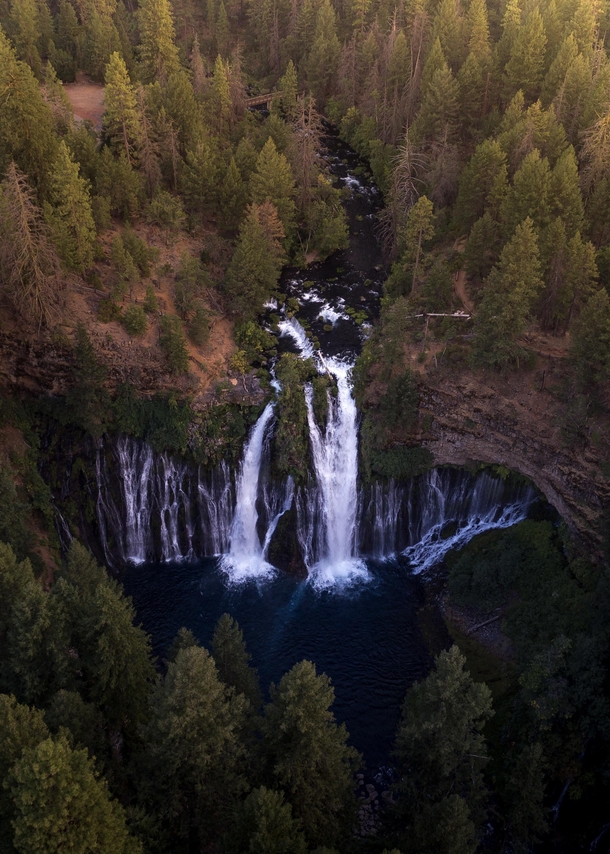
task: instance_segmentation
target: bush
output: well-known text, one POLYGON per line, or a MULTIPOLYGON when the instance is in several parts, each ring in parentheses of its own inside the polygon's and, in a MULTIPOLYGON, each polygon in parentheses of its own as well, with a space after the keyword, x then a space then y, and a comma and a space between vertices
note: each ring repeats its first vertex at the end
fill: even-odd
POLYGON ((121 319, 121 323, 129 334, 133 336, 140 336, 145 333, 148 325, 147 318, 143 308, 132 303, 126 310, 121 319))
POLYGON ((98 319, 100 322, 107 323, 121 319, 121 308, 113 298, 109 297, 100 301, 98 305, 98 319))
POLYGON ((175 374, 188 372, 189 366, 189 359, 186 339, 181 321, 176 315, 164 315, 160 321, 160 345, 166 356, 171 373, 175 374))
POLYGON ((158 303, 154 288, 152 284, 148 284, 146 288, 145 296, 143 304, 144 311, 150 314, 157 312, 158 308, 158 303))
POLYGON ((149 277, 151 270, 151 263, 157 260, 159 253, 157 249, 148 245, 145 241, 138 237, 134 231, 130 228, 125 228, 122 235, 123 244, 125 249, 131 256, 143 277, 149 277))
POLYGON ((203 305, 198 305, 195 309, 194 313, 188 324, 187 331, 189 339, 192 343, 199 347, 203 347, 209 342, 210 328, 210 320, 209 313, 203 305))

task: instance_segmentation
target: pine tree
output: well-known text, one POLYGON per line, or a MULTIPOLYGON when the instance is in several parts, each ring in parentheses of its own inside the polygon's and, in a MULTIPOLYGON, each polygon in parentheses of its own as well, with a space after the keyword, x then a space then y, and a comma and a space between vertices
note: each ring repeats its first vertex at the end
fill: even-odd
POLYGON ((217 50, 219 55, 225 58, 228 56, 229 50, 230 28, 224 0, 220 0, 216 21, 215 33, 217 50))
POLYGON ((283 226, 285 234, 289 235, 294 227, 296 208, 294 201, 296 189, 293 175, 289 164, 285 156, 277 151, 274 141, 269 136, 257 159, 256 170, 250 180, 250 191, 254 203, 259 205, 266 201, 270 201, 276 209, 283 226))
POLYGON ((99 779, 92 760, 87 757, 87 750, 72 750, 63 735, 55 741, 50 738, 41 741, 36 747, 26 748, 12 770, 7 781, 13 798, 15 817, 13 821, 14 836, 13 843, 17 854, 44 854, 64 848, 76 852, 96 851, 100 854, 142 854, 141 843, 129 835, 124 812, 118 802, 110 799, 106 782, 99 779))
POLYGON ((210 96, 210 105, 212 117, 212 126, 214 131, 221 139, 227 136, 229 129, 232 110, 232 104, 227 69, 222 57, 218 54, 215 61, 210 96))
POLYGON ((235 825, 230 834, 230 850, 238 854, 247 850, 251 854, 306 854, 307 846, 298 821, 292 817, 292 810, 290 804, 286 804, 281 793, 262 786, 251 792, 236 812, 235 825))
POLYGON ((198 140, 195 147, 187 151, 185 165, 182 175, 182 192, 188 210, 202 215, 206 212, 215 209, 218 202, 219 185, 219 178, 221 174, 221 163, 216 138, 203 134, 198 140))
POLYGON ((490 691, 485 684, 475 683, 464 668, 466 660, 457 647, 453 646, 450 650, 441 652, 435 662, 435 668, 426 679, 413 685, 406 694, 396 738, 395 754, 403 777, 399 785, 402 795, 398 810, 402 820, 404 838, 409 851, 474 854, 477 847, 474 822, 479 823, 482 817, 481 808, 485 793, 482 772, 487 760, 485 739, 481 731, 485 723, 493 715, 490 691))
POLYGON ((271 687, 271 703, 266 707, 263 733, 270 777, 274 786, 282 789, 295 817, 300 819, 307 842, 310 847, 335 844, 350 826, 353 819, 354 800, 352 774, 361 758, 355 750, 347 745, 347 733, 344 725, 337 725, 330 709, 335 694, 326 675, 317 673, 314 664, 303 660, 285 674, 277 687, 271 687))
POLYGON ((469 7, 467 15, 467 22, 469 33, 468 48, 470 53, 474 55, 479 62, 483 63, 489 60, 491 56, 491 52, 489 32, 488 13, 486 0, 472 0, 469 7))
POLYGON ((280 114, 288 121, 293 121, 297 115, 297 106, 298 84, 297 74, 295 66, 292 60, 289 60, 285 73, 278 82, 278 90, 282 93, 281 98, 275 99, 272 105, 273 109, 279 110, 280 114))
POLYGON ((59 259, 48 227, 42 218, 42 212, 34 202, 33 194, 24 175, 13 162, 9 166, 4 180, 0 186, 0 283, 4 291, 23 315, 38 324, 51 324, 59 318, 59 298, 62 288, 59 259))
POLYGON ((14 42, 18 57, 28 64, 37 78, 41 78, 42 66, 40 54, 37 46, 40 32, 39 21, 39 14, 36 0, 17 0, 12 5, 10 19, 14 33, 14 42))
POLYGON ((600 289, 589 298, 572 330, 572 344, 570 354, 574 364, 576 376, 581 388, 585 389, 598 387, 602 382, 607 382, 610 377, 610 297, 605 289, 600 289))
POLYGON ((459 87, 447 62, 435 71, 425 89, 422 88, 422 97, 421 106, 416 120, 412 127, 411 131, 414 142, 422 146, 427 142, 452 141, 456 133, 459 103, 459 87))
POLYGON ((497 140, 488 139, 479 145, 461 174, 458 195, 454 211, 454 219, 459 228, 465 231, 488 210, 493 215, 497 215, 502 201, 508 189, 506 156, 497 140))
POLYGON ((471 230, 465 252, 465 266, 469 277, 478 285, 487 277, 498 260, 502 244, 502 228, 488 211, 475 222, 471 230))
POLYGON ((510 187, 502 203, 501 215, 505 224, 507 237, 513 232, 517 224, 529 216, 537 228, 544 228, 549 221, 551 182, 551 171, 547 158, 542 158, 538 149, 534 149, 531 153, 526 156, 520 168, 515 174, 512 187, 510 187))
MULTIPOLYGON (((11 769, 21 757, 24 750, 35 747, 49 735, 42 711, 18 703, 14 696, 0 693, 0 779, 8 782, 11 769)), ((14 802, 8 789, 3 786, 0 790, 0 850, 10 852, 14 850, 12 846, 13 829, 11 823, 14 818, 14 802)))
POLYGON ((39 86, 29 66, 18 60, 13 49, 1 28, 0 29, 0 117, 0 175, 8 175, 9 164, 14 161, 19 169, 27 175, 29 180, 42 199, 47 188, 49 166, 56 158, 57 140, 53 131, 53 118, 50 110, 43 100, 39 86))
POLYGON ((139 141, 137 155, 140 169, 146 180, 146 187, 149 197, 153 197, 161 181, 160 152, 158 138, 146 104, 145 92, 144 87, 140 86, 137 91, 137 116, 139 135, 139 141))
POLYGON ((18 562, 10 546, 0 544, 0 664, 0 692, 15 695, 19 701, 29 703, 42 701, 52 686, 53 675, 52 671, 53 659, 48 644, 50 632, 51 616, 46 595, 40 583, 36 580, 29 559, 18 562))
POLYGON ((141 142, 142 132, 137 106, 136 94, 130 82, 126 66, 120 55, 116 52, 111 55, 105 74, 105 88, 104 93, 105 111, 103 119, 106 134, 116 146, 122 147, 128 160, 133 165, 133 151, 138 148, 141 142))
POLYGON ((543 76, 546 44, 546 37, 543 20, 537 8, 527 15, 523 25, 519 30, 511 49, 510 58, 505 68, 507 88, 507 92, 511 97, 516 91, 521 90, 527 100, 533 99, 538 93, 543 76))
POLYGON ((582 227, 584 219, 584 208, 579 184, 578 165, 573 147, 569 146, 559 158, 551 174, 549 195, 551 214, 562 218, 567 232, 570 237, 582 227))
POLYGON ((247 319, 255 316, 262 308, 264 303, 274 295, 282 265, 285 257, 281 241, 284 237, 284 230, 275 208, 271 202, 266 201, 261 205, 254 204, 249 207, 246 217, 240 229, 239 240, 227 271, 224 288, 233 310, 247 319))
POLYGON ((323 108, 332 91, 332 86, 337 72, 341 49, 340 43, 336 31, 336 15, 330 0, 323 0, 316 15, 316 26, 312 45, 306 63, 307 78, 310 89, 318 104, 323 108))
POLYGON ((518 362, 523 352, 517 340, 527 327, 534 304, 542 288, 537 237, 532 219, 527 218, 516 227, 514 235, 502 251, 498 264, 491 272, 485 284, 485 289, 478 313, 475 319, 475 331, 473 355, 476 363, 490 367, 505 367, 514 362, 518 362))
POLYGON ((415 293, 419 284, 425 245, 434 235, 434 215, 432 202, 424 195, 420 197, 416 203, 409 212, 404 232, 399 238, 399 248, 402 254, 401 261, 408 266, 411 276, 411 292, 415 293))
POLYGON ((247 203, 247 190, 240 173, 234 157, 232 157, 226 172, 219 193, 220 219, 223 228, 228 231, 237 231, 244 215, 247 203))
POLYGON ((220 679, 227 685, 245 696, 249 701, 254 711, 261 706, 262 698, 256 671, 250 667, 249 662, 252 656, 247 652, 242 632, 237 623, 229 614, 224 614, 216 625, 212 641, 212 652, 218 671, 220 679))
POLYGON ((54 240, 60 256, 67 268, 83 273, 91 266, 94 256, 95 234, 95 226, 92 213, 88 182, 79 175, 79 168, 72 158, 64 141, 59 146, 58 156, 52 174, 50 190, 50 204, 45 205, 45 217, 53 233, 54 240))
POLYGON ((540 98, 544 106, 548 106, 559 92, 565 80, 566 74, 570 66, 579 54, 578 44, 573 34, 571 32, 563 41, 559 50, 546 74, 542 85, 540 98))
POLYGON ((158 814, 165 818, 177 838, 199 837, 199 846, 216 838, 219 832, 227 829, 236 800, 246 787, 242 773, 243 749, 238 736, 243 717, 244 698, 229 691, 220 680, 213 660, 205 649, 197 646, 180 649, 174 662, 169 663, 165 678, 159 681, 152 694, 150 720, 143 732, 152 776, 153 797, 158 814))
POLYGON ((157 81, 164 85, 172 74, 178 71, 180 67, 177 48, 175 44, 175 32, 172 12, 169 0, 144 0, 140 7, 139 14, 140 38, 140 56, 143 68, 143 77, 146 82, 152 82, 157 81))
POLYGON ((452 70, 455 74, 465 58, 466 46, 465 20, 461 14, 456 0, 441 0, 434 18, 432 29, 432 38, 439 38, 445 59, 452 70))

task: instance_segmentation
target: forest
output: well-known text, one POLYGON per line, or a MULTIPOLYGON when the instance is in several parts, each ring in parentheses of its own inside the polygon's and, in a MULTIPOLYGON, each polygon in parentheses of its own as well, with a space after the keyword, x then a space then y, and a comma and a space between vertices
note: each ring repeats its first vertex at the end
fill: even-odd
MULTIPOLYGON (((610 5, 604 0, 108 0, 0 0, 0 281, 2 360, 12 348, 54 359, 39 389, 11 388, 10 371, 2 369, 0 393, 0 662, 0 853, 5 854, 189 854, 215 852, 262 854, 452 854, 610 851, 610 509, 607 505, 610 459, 610 5), (305 404, 295 391, 311 380, 317 412, 325 408, 330 381, 286 353, 277 359, 273 305, 292 309, 279 281, 283 269, 325 260, 349 245, 348 219, 323 152, 330 133, 355 150, 383 196, 378 227, 387 272, 381 304, 353 373, 356 402, 362 413, 359 454, 365 478, 410 477, 431 468, 418 367, 430 361, 450 378, 473 372, 492 388, 534 372, 541 341, 559 350, 551 416, 567 453, 583 467, 592 456, 607 489, 583 539, 555 518, 530 518, 511 528, 483 535, 445 559, 443 568, 450 604, 501 622, 512 653, 500 657, 454 626, 430 643, 430 673, 406 690, 385 791, 364 786, 364 762, 332 711, 334 691, 329 678, 304 659, 272 686, 260 684, 238 623, 226 613, 218 622, 209 650, 182 628, 164 658, 157 657, 122 586, 75 538, 67 551, 54 528, 55 498, 41 472, 53 453, 50 430, 64 429, 68 444, 121 432, 145 439, 157 450, 191 455, 202 466, 236 459, 261 401, 247 399, 248 383, 268 393, 271 365, 280 381, 277 471, 306 481, 305 404), (101 127, 74 118, 67 87, 85 80, 104 87, 101 127), (127 376, 119 365, 144 340, 152 353, 127 376), (95 311, 74 309, 82 293, 94 294, 95 311), (212 404, 196 408, 201 389, 211 390, 212 404), (261 94, 268 110, 248 107, 261 94), (125 353, 109 358, 120 339, 125 353)), ((73 495, 61 509, 71 522, 80 511, 73 495)))

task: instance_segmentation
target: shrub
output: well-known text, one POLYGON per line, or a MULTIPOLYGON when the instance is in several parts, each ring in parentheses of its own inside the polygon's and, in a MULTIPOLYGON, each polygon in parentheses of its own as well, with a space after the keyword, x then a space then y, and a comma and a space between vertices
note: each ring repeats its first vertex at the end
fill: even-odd
POLYGON ((205 307, 200 304, 196 308, 187 328, 188 336, 192 343, 199 347, 203 347, 209 342, 210 328, 210 319, 209 314, 205 307))
POLYGON ((141 336, 146 332, 147 326, 147 318, 144 309, 140 306, 131 303, 121 318, 121 323, 130 335, 141 336))
POLYGON ((152 284, 148 284, 146 288, 145 296, 143 304, 144 311, 150 314, 157 312, 158 308, 158 303, 154 288, 152 284))

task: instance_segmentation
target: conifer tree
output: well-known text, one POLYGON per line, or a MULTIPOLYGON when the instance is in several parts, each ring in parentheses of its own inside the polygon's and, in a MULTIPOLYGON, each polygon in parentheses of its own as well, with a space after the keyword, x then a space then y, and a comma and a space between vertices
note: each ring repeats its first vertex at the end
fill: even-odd
POLYGON ((340 43, 336 31, 336 15, 330 0, 323 0, 318 10, 316 18, 316 26, 312 45, 307 60, 307 78, 310 89, 321 108, 325 105, 327 99, 331 94, 331 89, 338 67, 341 50, 340 43))
POLYGON ((51 180, 50 193, 50 204, 45 204, 45 217, 51 229, 58 252, 64 263, 68 268, 82 273, 90 267, 93 260, 95 240, 95 226, 92 213, 88 182, 79 175, 79 168, 72 158, 65 143, 61 141, 51 180))
POLYGON ((140 57, 143 68, 143 77, 146 82, 152 82, 157 81, 164 85, 172 74, 179 70, 180 65, 177 48, 175 44, 175 34, 173 16, 169 0, 144 0, 140 7, 139 14, 139 21, 141 42, 140 47, 140 57))
POLYGON ((39 38, 40 28, 39 14, 36 0, 17 0, 12 5, 10 19, 14 33, 14 42, 18 57, 28 64, 37 78, 41 78, 42 66, 40 54, 37 46, 39 38))
POLYGON ((610 297, 603 287, 590 297, 573 327, 571 353, 577 379, 582 389, 595 388, 601 383, 610 380, 610 297))
MULTIPOLYGON (((34 748, 50 735, 42 711, 18 703, 15 697, 0 693, 0 780, 8 782, 10 771, 21 757, 25 749, 34 748)), ((12 852, 13 827, 11 822, 14 818, 14 801, 8 788, 3 786, 0 790, 0 851, 12 852)))
POLYGON ((236 231, 241 223, 247 204, 247 189, 243 181, 234 157, 232 157, 223 180, 219 195, 220 219, 223 226, 227 231, 236 231))
POLYGON ((307 846, 298 821, 292 817, 292 807, 285 803, 282 794, 262 786, 251 792, 236 812, 235 825, 230 833, 230 849, 238 854, 247 850, 251 854, 306 854, 307 846))
POLYGON ((232 104, 227 69, 222 57, 218 54, 215 61, 210 96, 210 103, 212 118, 212 126, 214 131, 220 138, 224 138, 228 133, 230 123, 232 108, 232 104))
POLYGON ((56 158, 57 140, 53 132, 53 118, 50 110, 43 100, 39 86, 29 66, 18 60, 14 50, 1 28, 0 29, 0 117, 0 175, 7 175, 10 162, 15 161, 18 169, 24 172, 42 199, 47 188, 49 166, 56 158))
POLYGON ((195 94, 201 99, 207 90, 208 85, 204 63, 200 48, 198 35, 195 34, 192 47, 190 59, 190 65, 192 76, 192 83, 195 94))
POLYGON ((146 741, 148 761, 152 774, 152 791, 157 811, 165 819, 175 838, 198 838, 200 846, 217 838, 219 832, 227 829, 236 800, 247 786, 242 773, 243 751, 238 735, 242 722, 245 702, 243 696, 233 694, 220 680, 213 660, 205 649, 197 646, 179 649, 175 661, 169 663, 166 676, 154 688, 151 703, 151 718, 143 732, 146 741))
POLYGON ((487 760, 485 739, 481 732, 484 724, 493 715, 490 691, 485 684, 475 683, 465 668, 465 658, 454 645, 450 650, 441 652, 435 662, 435 668, 425 680, 416 683, 407 691, 396 739, 395 753, 403 776, 399 785, 402 795, 398 808, 407 850, 427 854, 432 852, 473 854, 477 847, 475 828, 482 818, 481 808, 485 793, 482 772, 487 760))
POLYGON ((472 0, 469 7, 467 15, 467 23, 469 32, 468 47, 470 53, 474 55, 479 62, 485 62, 491 58, 491 52, 489 32, 488 13, 486 0, 472 0))
POLYGON ((456 133, 459 103, 459 87, 448 64, 446 62, 433 73, 428 85, 422 92, 421 106, 416 120, 412 127, 412 135, 415 142, 421 145, 427 142, 451 141, 456 133))
POLYGON ((220 0, 216 21, 215 33, 216 45, 219 54, 225 59, 228 55, 229 49, 230 27, 224 0, 220 0))
POLYGON ((551 213, 562 218, 567 232, 570 237, 583 226, 584 215, 584 208, 579 184, 578 165, 573 147, 569 146, 560 157, 552 171, 550 182, 549 196, 551 213))
POLYGON ((539 149, 535 149, 525 157, 521 166, 515 174, 512 187, 510 187, 502 203, 501 214, 506 226, 506 235, 511 234, 519 223, 529 216, 537 228, 543 228, 548 224, 550 207, 551 177, 551 172, 548 160, 540 156, 539 149))
POLYGON ((247 652, 242 632, 237 623, 229 614, 223 614, 216 625, 212 641, 212 652, 218 671, 220 679, 227 685, 245 696, 249 701, 254 711, 261 706, 262 698, 256 670, 252 669, 249 663, 251 655, 247 652))
POLYGON ((283 225, 285 234, 290 234, 294 225, 296 210, 294 199, 296 191, 294 179, 290 166, 285 156, 277 151, 274 141, 269 136, 257 159, 256 169, 250 180, 250 189, 252 197, 254 203, 259 205, 266 201, 272 202, 283 225))
POLYGON ((500 225, 487 210, 484 215, 475 222, 471 230, 465 252, 465 264, 468 275, 476 284, 480 284, 489 274, 498 259, 502 245, 502 229, 500 225))
POLYGON ((465 58, 466 37, 465 28, 465 21, 461 14, 456 0, 441 0, 434 18, 432 29, 432 38, 439 38, 445 59, 452 70, 455 74, 465 58))
POLYGON ((0 640, 0 692, 17 696, 18 701, 29 703, 43 701, 52 685, 53 675, 52 669, 53 661, 49 647, 51 616, 46 595, 40 583, 36 580, 29 559, 18 562, 10 546, 0 543, 0 640))
POLYGON ((136 109, 139 135, 137 156, 141 171, 145 178, 148 195, 152 197, 160 184, 161 178, 160 153, 158 137, 147 107, 144 87, 140 86, 137 91, 137 104, 136 109))
POLYGON ((488 139, 479 145, 461 174, 458 195, 454 211, 454 218, 460 229, 465 230, 488 210, 493 215, 498 213, 504 196, 508 189, 506 156, 499 143, 495 140, 488 139))
POLYGON ((182 191, 188 210, 202 214, 215 208, 218 201, 218 190, 219 178, 221 174, 221 165, 216 138, 211 136, 202 134, 193 148, 187 151, 185 165, 182 175, 182 191))
POLYGON ((279 109, 280 114, 288 121, 293 121, 297 115, 297 105, 298 85, 297 72, 294 64, 291 58, 289 61, 284 74, 278 82, 278 90, 282 93, 281 97, 273 101, 272 109, 279 109))
POLYGON ((118 53, 114 52, 111 56, 105 74, 105 88, 104 92, 105 112, 103 117, 105 132, 115 145, 120 147, 124 150, 129 163, 133 165, 133 158, 134 150, 138 148, 141 142, 142 132, 137 106, 136 94, 131 84, 125 63, 118 53))
POLYGON ((485 289, 478 313, 475 320, 474 355, 476 363, 490 367, 505 367, 519 359, 523 352, 517 340, 527 327, 534 304, 542 288, 537 237, 532 219, 527 218, 516 227, 514 235, 502 251, 498 264, 491 272, 485 284, 485 289))
POLYGON ((283 227, 276 210, 271 202, 266 201, 261 205, 252 204, 240 229, 239 240, 227 271, 224 287, 233 310, 247 318, 252 318, 262 309, 263 303, 273 296, 285 256, 281 242, 285 235, 283 227))
POLYGON ((7 781, 13 798, 15 817, 12 822, 14 833, 13 843, 17 854, 44 854, 64 848, 77 852, 95 851, 101 854, 142 854, 142 844, 128 833, 123 809, 118 802, 110 799, 106 782, 99 779, 92 760, 87 757, 87 750, 72 750, 64 735, 56 740, 48 738, 40 742, 36 747, 26 748, 12 770, 7 781))
POLYGON ((355 750, 347 745, 347 733, 344 725, 337 725, 330 709, 335 694, 326 675, 317 673, 314 665, 308 661, 301 661, 285 674, 277 687, 271 687, 271 703, 266 707, 263 732, 270 779, 275 787, 282 789, 295 817, 300 818, 307 843, 311 847, 335 844, 350 826, 353 819, 354 802, 352 776, 360 757, 355 750))
POLYGON ((523 25, 519 30, 511 47, 510 58, 505 68, 507 86, 507 90, 511 96, 518 90, 523 91, 525 97, 528 101, 536 96, 543 76, 546 46, 546 37, 543 20, 538 9, 535 8, 527 15, 523 25))

